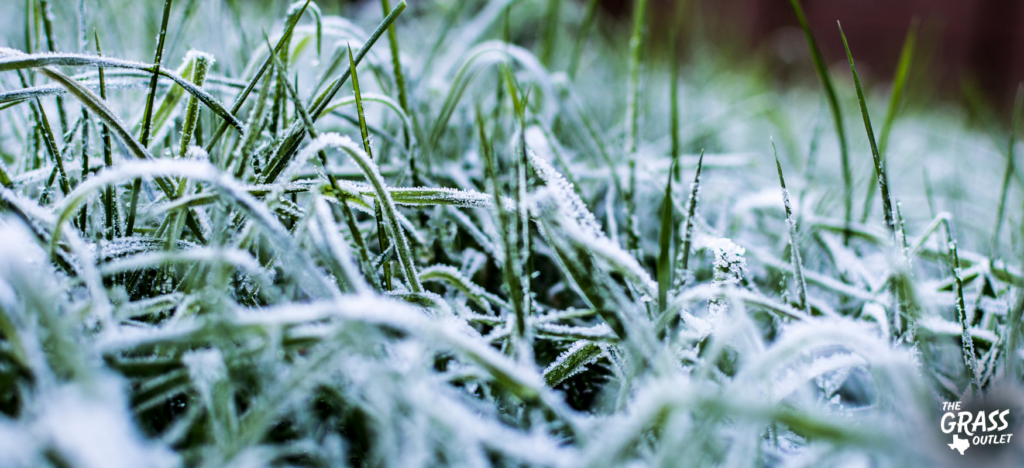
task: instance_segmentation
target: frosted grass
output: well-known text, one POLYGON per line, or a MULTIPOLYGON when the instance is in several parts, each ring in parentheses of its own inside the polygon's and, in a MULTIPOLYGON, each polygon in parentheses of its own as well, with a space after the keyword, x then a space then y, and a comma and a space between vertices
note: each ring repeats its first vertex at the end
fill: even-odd
MULTIPOLYGON (((337 11, 308 1, 268 5, 266 12, 242 11, 235 2, 170 2, 168 29, 176 41, 206 52, 165 50, 157 76, 148 60, 155 31, 144 20, 108 25, 111 17, 157 15, 150 5, 115 0, 75 11, 46 1, 0 5, 12 33, 0 55, 0 466, 608 466, 940 466, 949 450, 934 431, 939 403, 1020 393, 1022 277, 1019 259, 1020 182, 1004 173, 1006 148, 965 127, 955 112, 905 106, 898 121, 888 114, 878 152, 866 140, 821 138, 803 130, 832 113, 841 126, 840 99, 874 107, 873 83, 827 82, 829 110, 816 89, 767 88, 744 69, 693 52, 676 72, 642 50, 660 46, 641 7, 630 32, 595 27, 606 20, 595 2, 501 1, 391 7, 389 2, 337 11), (885 175, 901 195, 893 221, 849 212, 849 184, 872 182, 885 154, 885 175), (94 27, 108 55, 61 51, 61 38, 94 27), (773 166, 765 138, 774 133, 782 143, 773 166), (900 228, 906 248, 896 251, 888 225, 900 228), (981 227, 1000 219, 1007 227, 995 236, 981 227), (149 138, 139 137, 151 97, 149 138), (846 151, 875 159, 843 164, 846 151), (358 71, 359 98, 345 94, 358 71), (116 138, 92 138, 98 125, 116 138), (132 234, 124 228, 134 204, 132 234), (390 48, 375 42, 387 31, 390 48)), ((1016 461, 1021 449, 1007 445, 999 455, 1016 461)))

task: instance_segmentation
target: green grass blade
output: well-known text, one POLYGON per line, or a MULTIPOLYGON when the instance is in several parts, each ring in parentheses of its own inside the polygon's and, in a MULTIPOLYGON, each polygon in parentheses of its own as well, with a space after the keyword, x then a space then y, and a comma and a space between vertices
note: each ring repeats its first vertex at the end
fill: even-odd
MULTIPOLYGON (((878 142, 879 152, 884 164, 886 160, 887 148, 890 132, 902 104, 902 98, 908 77, 913 57, 916 42, 918 23, 915 18, 905 40, 894 77, 892 90, 885 121, 881 130, 878 142)), ((870 181, 866 195, 861 223, 865 223, 871 212, 871 208, 876 191, 874 181, 870 181)))
POLYGON ((774 142, 772 140, 772 145, 780 183, 783 198, 786 220, 789 232, 791 253, 791 261, 797 286, 799 300, 798 307, 809 315, 811 314, 809 303, 807 299, 806 284, 803 273, 803 265, 799 248, 798 243, 796 220, 793 215, 788 191, 786 187, 783 173, 774 142))
POLYGON ((950 240, 949 245, 949 258, 955 283, 957 320, 962 330, 961 337, 961 347, 966 368, 969 376, 971 388, 975 394, 980 390, 978 366, 973 344, 973 340, 970 329, 971 324, 967 320, 960 264, 956 241, 952 237, 949 231, 948 221, 944 221, 947 236, 950 240))
POLYGON ((599 345, 590 341, 582 340, 577 342, 561 355, 548 367, 544 370, 543 375, 545 382, 550 388, 558 385, 568 378, 578 373, 584 369, 586 365, 596 360, 600 355, 602 351, 599 345))
MULTIPOLYGON (((679 71, 680 67, 679 60, 679 51, 676 50, 678 40, 677 33, 679 26, 677 21, 676 26, 672 28, 669 41, 670 67, 670 119, 669 123, 670 127, 671 141, 670 152, 673 163, 674 170, 670 176, 678 183, 682 182, 681 177, 682 169, 678 161, 680 153, 679 92, 679 86, 680 80, 679 71)), ((676 8, 681 11, 681 7, 677 4, 676 8)))
POLYGON ((681 270, 685 273, 688 269, 694 225, 695 223, 696 208, 699 200, 700 180, 703 162, 704 154, 702 149, 695 173, 693 182, 690 188, 690 194, 687 206, 687 216, 683 232, 682 260, 680 266, 681 270))
MULTIPOLYGON (((199 100, 194 96, 190 96, 187 104, 182 133, 179 148, 179 158, 185 158, 188 152, 189 147, 194 134, 199 116, 199 100)), ((198 53, 195 58, 194 70, 192 76, 193 83, 198 87, 202 87, 205 81, 209 66, 213 63, 213 57, 206 54, 198 53)))
POLYGON ((546 21, 544 27, 544 34, 541 46, 540 58, 542 63, 548 68, 552 68, 552 58, 553 58, 557 40, 562 0, 547 0, 547 8, 545 14, 546 21))
POLYGON ((916 43, 919 23, 915 18, 909 29, 901 51, 898 64, 893 81, 893 88, 891 94, 886 117, 879 135, 879 152, 885 156, 891 129, 902 104, 904 91, 912 64, 916 43))
MULTIPOLYGON (((113 186, 108 186, 105 190, 103 204, 104 202, 105 220, 105 236, 108 241, 121 236, 121 230, 120 221, 118 218, 119 209, 117 197, 115 195, 116 188, 113 186)), ((104 165, 108 168, 113 166, 111 141, 109 128, 105 122, 100 122, 100 128, 101 134, 104 165)), ((100 99, 106 100, 106 85, 105 72, 104 67, 98 67, 100 99)), ((97 32, 94 30, 94 37, 97 55, 102 56, 102 48, 97 32)))
MULTIPOLYGON (((629 174, 629 186, 625 196, 627 215, 627 247, 640 259, 639 248, 639 221, 636 216, 636 153, 639 142, 639 125, 642 54, 644 42, 648 0, 638 0, 635 4, 633 14, 633 28, 631 38, 629 42, 630 56, 627 94, 625 154, 628 158, 629 174)), ((614 171, 614 167, 609 168, 614 171)))
MULTIPOLYGON (((42 13, 42 22, 49 52, 57 52, 58 48, 55 42, 52 21, 54 16, 48 0, 40 0, 40 9, 42 13)), ((56 99, 58 112, 59 121, 61 126, 61 130, 66 133, 68 129, 68 121, 67 114, 62 96, 58 95, 56 99)))
MULTIPOLYGON (((355 62, 351 47, 347 47, 349 59, 350 70, 359 123, 362 146, 364 150, 372 161, 373 155, 369 139, 358 76, 355 62)), ((382 253, 386 252, 390 246, 390 242, 383 226, 383 216, 381 212, 380 204, 375 202, 374 205, 374 212, 376 220, 379 246, 382 253)), ((393 290, 393 284, 391 266, 390 262, 384 261, 382 267, 384 274, 386 291, 393 290)))
POLYGON ((661 221, 659 231, 659 254, 657 264, 657 276, 659 299, 659 311, 664 312, 668 304, 668 295, 673 279, 673 264, 674 260, 673 249, 675 242, 675 233, 676 227, 673 221, 673 214, 672 191, 674 175, 678 164, 678 158, 674 158, 671 164, 661 211, 661 221))
POLYGON ((855 85, 859 103, 874 162, 878 183, 881 193, 886 225, 894 238, 894 242, 898 245, 896 238, 896 227, 886 171, 875 140, 862 87, 857 74, 853 58, 845 35, 840 24, 839 28, 855 85))
MULTIPOLYGON (((172 1, 173 0, 165 0, 160 30, 158 37, 153 65, 153 75, 151 79, 142 124, 142 131, 139 143, 148 148, 150 141, 152 119, 156 95, 157 85, 159 75, 158 72, 162 64, 162 60, 164 45, 172 1)), ((134 220, 134 214, 135 208, 133 205, 129 220, 128 235, 131 235, 131 227, 134 220)))
MULTIPOLYGON (((838 140, 841 157, 842 173, 844 188, 844 220, 848 226, 852 220, 852 174, 850 166, 846 137, 842 114, 837 95, 831 79, 823 56, 811 30, 799 0, 789 0, 807 41, 816 71, 825 91, 827 101, 830 109, 838 140)), ((844 242, 848 242, 850 232, 844 232, 844 242)))

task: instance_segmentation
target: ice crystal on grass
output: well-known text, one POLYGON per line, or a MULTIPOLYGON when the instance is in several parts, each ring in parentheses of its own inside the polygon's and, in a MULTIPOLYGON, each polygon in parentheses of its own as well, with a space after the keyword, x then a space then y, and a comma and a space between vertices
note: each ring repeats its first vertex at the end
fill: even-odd
MULTIPOLYGON (((876 181, 870 167, 844 164, 845 148, 822 144, 806 127, 821 117, 818 91, 751 84, 751 73, 700 53, 680 53, 689 63, 668 74, 644 48, 658 46, 641 13, 629 38, 599 24, 600 3, 533 0, 411 5, 391 0, 338 10, 303 0, 250 11, 233 2, 165 1, 168 30, 159 35, 146 20, 108 24, 114 17, 162 17, 149 3, 111 0, 77 13, 56 1, 0 2, 0 23, 13 31, 0 56, 0 465, 16 467, 223 466, 540 466, 549 467, 694 466, 829 466, 863 462, 881 466, 941 466, 944 450, 933 450, 939 403, 1021 390, 1021 275, 1016 237, 980 232, 998 216, 990 201, 1005 198, 999 223, 1018 223, 1019 194, 1012 177, 1002 193, 985 170, 1007 162, 993 159, 984 132, 967 131, 947 112, 908 116, 892 126, 886 176, 900 194, 901 259, 881 216, 850 217, 851 182, 876 181), (62 53, 58 39, 96 27, 83 53, 62 53), (765 162, 766 127, 782 133, 775 167, 765 162), (158 47, 159 66, 123 58, 149 58, 169 31, 173 42, 158 47), (65 27, 79 13, 83 27, 65 27)), ((854 89, 832 85, 836 113, 854 89)), ((998 456, 1017 461, 1020 449, 1007 443, 998 456)))

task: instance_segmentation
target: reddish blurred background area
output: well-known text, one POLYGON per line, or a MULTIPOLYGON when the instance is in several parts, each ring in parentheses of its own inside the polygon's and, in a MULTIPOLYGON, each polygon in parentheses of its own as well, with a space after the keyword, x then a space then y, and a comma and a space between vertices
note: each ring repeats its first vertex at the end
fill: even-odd
MULTIPOLYGON (((1020 0, 803 0, 802 5, 825 57, 832 65, 846 60, 836 21, 841 22, 860 70, 877 82, 889 81, 896 67, 902 46, 910 26, 915 20, 921 24, 914 66, 926 75, 924 80, 948 98, 961 98, 965 88, 977 89, 994 107, 1005 108, 1011 102, 1017 85, 1024 77, 1024 3, 1020 0)), ((678 6, 706 26, 708 39, 717 41, 738 39, 745 47, 765 53, 785 71, 787 65, 801 65, 808 60, 807 49, 789 0, 651 0, 656 22, 671 15, 658 13, 672 11, 678 6)), ((633 0, 604 0, 607 11, 613 15, 629 15, 633 0)))

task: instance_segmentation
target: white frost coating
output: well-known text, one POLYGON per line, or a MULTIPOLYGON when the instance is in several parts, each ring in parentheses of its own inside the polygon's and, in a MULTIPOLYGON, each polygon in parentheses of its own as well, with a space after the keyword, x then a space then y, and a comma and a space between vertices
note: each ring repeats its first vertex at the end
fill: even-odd
POLYGON ((184 61, 187 62, 191 60, 197 59, 201 57, 208 61, 210 66, 214 64, 216 60, 212 54, 194 49, 191 49, 186 53, 184 61))
POLYGON ((104 377, 95 383, 100 387, 90 391, 76 386, 66 386, 49 393, 38 405, 39 414, 30 431, 37 444, 51 446, 75 467, 98 468, 174 467, 180 465, 177 457, 165 447, 146 442, 135 427, 118 383, 104 377))
POLYGON ((862 367, 868 363, 859 356, 848 353, 837 353, 833 355, 815 358, 809 365, 797 365, 785 370, 776 378, 771 397, 773 401, 780 401, 795 391, 801 386, 813 379, 831 372, 853 367, 862 367))
POLYGON ((885 307, 877 302, 873 301, 870 301, 865 303, 862 309, 862 316, 873 318, 878 325, 881 332, 880 337, 885 337, 890 336, 889 323, 885 307))
POLYGON ((311 141, 297 156, 281 176, 283 180, 291 180, 291 170, 297 170, 297 163, 307 161, 320 151, 330 147, 341 149, 351 157, 362 170, 367 181, 373 185, 385 216, 386 220, 385 226, 389 236, 396 246, 399 263, 413 292, 420 292, 422 289, 408 242, 401 227, 401 222, 395 205, 377 165, 373 163, 366 154, 351 138, 334 133, 326 133, 311 141))
POLYGON ((204 385, 208 386, 227 377, 227 369, 222 355, 219 349, 213 348, 211 349, 199 350, 186 352, 182 357, 182 361, 185 365, 192 380, 199 385, 204 385))
MULTIPOLYGON (((555 369, 564 365, 565 365, 567 359, 586 346, 593 343, 586 340, 580 340, 575 342, 566 350, 558 355, 558 357, 541 373, 545 376, 555 369)), ((597 361, 600 355, 598 355, 579 365, 579 367, 566 377, 569 377, 583 371, 587 365, 591 364, 597 361)))
MULTIPOLYGON (((954 336, 961 336, 966 333, 959 323, 950 322, 934 315, 930 315, 922 318, 917 322, 920 327, 933 333, 954 336)), ((989 343, 995 343, 998 339, 997 335, 991 331, 976 327, 970 327, 969 332, 971 337, 985 341, 989 343)))
POLYGON ((605 237, 596 219, 576 193, 573 186, 556 170, 545 160, 538 157, 533 151, 528 149, 527 153, 528 161, 541 179, 545 182, 556 202, 568 216, 577 222, 586 234, 596 238, 605 237))
POLYGON ((746 268, 746 262, 744 257, 746 250, 742 247, 737 245, 727 238, 715 238, 704 236, 698 238, 703 240, 703 246, 713 251, 715 256, 714 265, 714 278, 715 284, 722 285, 738 285, 741 281, 744 275, 746 268))
POLYGON ((593 340, 607 340, 616 338, 615 334, 607 323, 603 322, 591 327, 582 327, 547 323, 537 324, 536 329, 541 333, 547 333, 562 336, 568 336, 578 338, 593 340))
MULTIPOLYGON (((554 211, 550 220, 561 228, 561 232, 574 241, 584 246, 596 257, 603 259, 617 269, 638 286, 642 287, 641 292, 650 295, 655 295, 657 290, 657 284, 635 258, 605 236, 598 228, 595 232, 593 224, 588 228, 581 225, 578 221, 579 212, 565 211, 569 209, 564 205, 567 201, 556 188, 547 185, 533 193, 531 206, 530 210, 539 213, 554 211)), ((591 214, 590 221, 594 220, 591 214)))

